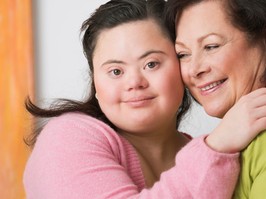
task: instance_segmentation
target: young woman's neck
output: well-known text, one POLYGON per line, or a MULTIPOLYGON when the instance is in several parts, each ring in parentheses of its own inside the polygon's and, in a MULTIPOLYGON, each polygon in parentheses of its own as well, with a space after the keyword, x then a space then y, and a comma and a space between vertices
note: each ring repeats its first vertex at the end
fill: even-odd
POLYGON ((173 129, 167 131, 163 132, 154 132, 142 134, 140 133, 125 133, 121 132, 122 136, 126 138, 134 147, 139 157, 142 169, 146 182, 146 186, 152 186, 155 182, 159 180, 160 175, 162 172, 167 170, 174 166, 175 162, 175 156, 178 151, 190 140, 182 134, 173 129))

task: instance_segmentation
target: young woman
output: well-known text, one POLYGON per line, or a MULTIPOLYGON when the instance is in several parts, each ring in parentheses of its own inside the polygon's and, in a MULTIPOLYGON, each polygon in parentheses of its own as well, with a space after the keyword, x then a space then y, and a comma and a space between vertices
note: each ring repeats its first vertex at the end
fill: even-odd
MULTIPOLYGON (((177 27, 171 32, 176 32, 175 48, 180 61, 182 77, 186 85, 195 99, 202 105, 208 115, 225 119, 228 112, 235 103, 246 105, 242 107, 250 108, 250 115, 254 115, 254 118, 259 118, 259 123, 266 123, 266 117, 259 117, 266 112, 257 109, 262 105, 256 102, 247 94, 253 91, 254 96, 261 102, 266 98, 265 86, 266 81, 266 1, 262 0, 247 1, 241 0, 210 1, 206 0, 201 0, 197 1, 191 0, 175 1, 170 0, 167 10, 167 17, 170 28, 177 27)), ((254 140, 241 154, 241 173, 234 196, 234 198, 245 199, 245 198, 254 199, 266 198, 265 185, 266 187, 266 135, 264 132, 254 140)), ((211 142, 215 145, 224 143, 218 136, 211 142)), ((239 125, 239 129, 245 131, 250 121, 239 125)), ((262 129, 257 129, 258 133, 262 129)), ((239 139, 237 135, 234 139, 239 139)))
MULTIPOLYGON (((241 137, 238 141, 239 147, 235 147, 236 141, 232 142, 228 141, 228 145, 212 149, 207 146, 212 144, 205 135, 190 141, 189 135, 177 131, 179 122, 190 105, 180 75, 179 63, 176 57, 175 49, 162 17, 165 2, 161 0, 112 0, 98 8, 89 19, 84 22, 82 29, 84 31, 83 42, 84 51, 89 63, 92 81, 89 99, 83 102, 65 101, 46 110, 38 108, 28 101, 27 108, 34 115, 40 117, 53 117, 40 133, 36 132, 32 140, 35 144, 25 171, 24 181, 27 198, 149 198, 231 198, 239 171, 238 151, 246 145, 244 140, 250 140, 250 129, 242 133, 241 137)), ((230 121, 225 121, 222 126, 225 130, 222 135, 235 136, 238 132, 239 123, 235 124, 230 121)), ((253 119, 247 114, 238 116, 241 121, 253 119)), ((233 118, 240 107, 236 107, 227 117, 233 118)), ((214 131, 214 137, 221 134, 214 131)))

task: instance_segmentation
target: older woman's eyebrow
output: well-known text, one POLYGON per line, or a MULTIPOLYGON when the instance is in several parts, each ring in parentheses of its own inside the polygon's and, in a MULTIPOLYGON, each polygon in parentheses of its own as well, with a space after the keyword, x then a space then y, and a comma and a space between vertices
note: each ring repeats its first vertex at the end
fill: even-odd
MULTIPOLYGON (((220 37, 222 36, 216 33, 212 32, 210 33, 209 33, 198 38, 197 41, 198 42, 200 43, 201 42, 207 38, 211 36, 215 36, 220 37)), ((179 39, 176 39, 175 44, 178 45, 185 47, 186 47, 186 45, 180 41, 177 40, 179 39)))
POLYGON ((177 40, 175 42, 176 45, 184 46, 185 48, 185 44, 177 40))
POLYGON ((216 33, 212 32, 211 33, 204 35, 197 39, 198 42, 201 42, 205 39, 211 36, 215 36, 220 37, 222 36, 216 33))
MULTIPOLYGON (((212 32, 210 33, 209 33, 205 35, 203 35, 197 39, 197 43, 198 41, 199 43, 203 41, 205 39, 211 36, 221 37, 222 36, 216 33, 212 32)), ((184 46, 185 48, 186 45, 180 41, 179 42, 177 38, 175 41, 176 46, 177 45, 184 46)))

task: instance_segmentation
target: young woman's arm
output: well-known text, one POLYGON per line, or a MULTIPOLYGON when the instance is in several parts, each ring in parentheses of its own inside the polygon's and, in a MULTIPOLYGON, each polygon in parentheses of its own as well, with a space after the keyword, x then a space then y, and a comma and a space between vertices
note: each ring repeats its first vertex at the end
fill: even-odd
POLYGON ((77 114, 67 114, 51 120, 46 126, 39 136, 36 145, 27 164, 24 176, 24 181, 26 193, 28 199, 55 198, 147 198, 159 199, 164 198, 195 198, 199 199, 214 198, 230 198, 239 172, 239 168, 238 153, 234 154, 225 154, 216 152, 205 145, 204 136, 191 140, 176 156, 176 165, 171 169, 163 173, 159 181, 150 189, 146 189, 144 179, 136 153, 131 145, 105 124, 88 116, 77 114))

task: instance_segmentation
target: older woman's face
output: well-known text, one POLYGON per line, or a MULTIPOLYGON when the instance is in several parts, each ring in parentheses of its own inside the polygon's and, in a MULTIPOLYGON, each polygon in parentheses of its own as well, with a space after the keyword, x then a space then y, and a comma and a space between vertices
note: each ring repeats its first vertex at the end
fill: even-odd
POLYGON ((191 6, 184 11, 176 28, 177 35, 175 48, 180 59, 181 71, 185 84, 190 90, 192 94, 204 108, 209 115, 221 118, 239 99, 242 96, 262 86, 260 79, 265 67, 265 62, 262 61, 263 52, 258 46, 250 44, 247 40, 244 33, 235 28, 226 17, 220 1, 204 1, 204 2, 191 6))

